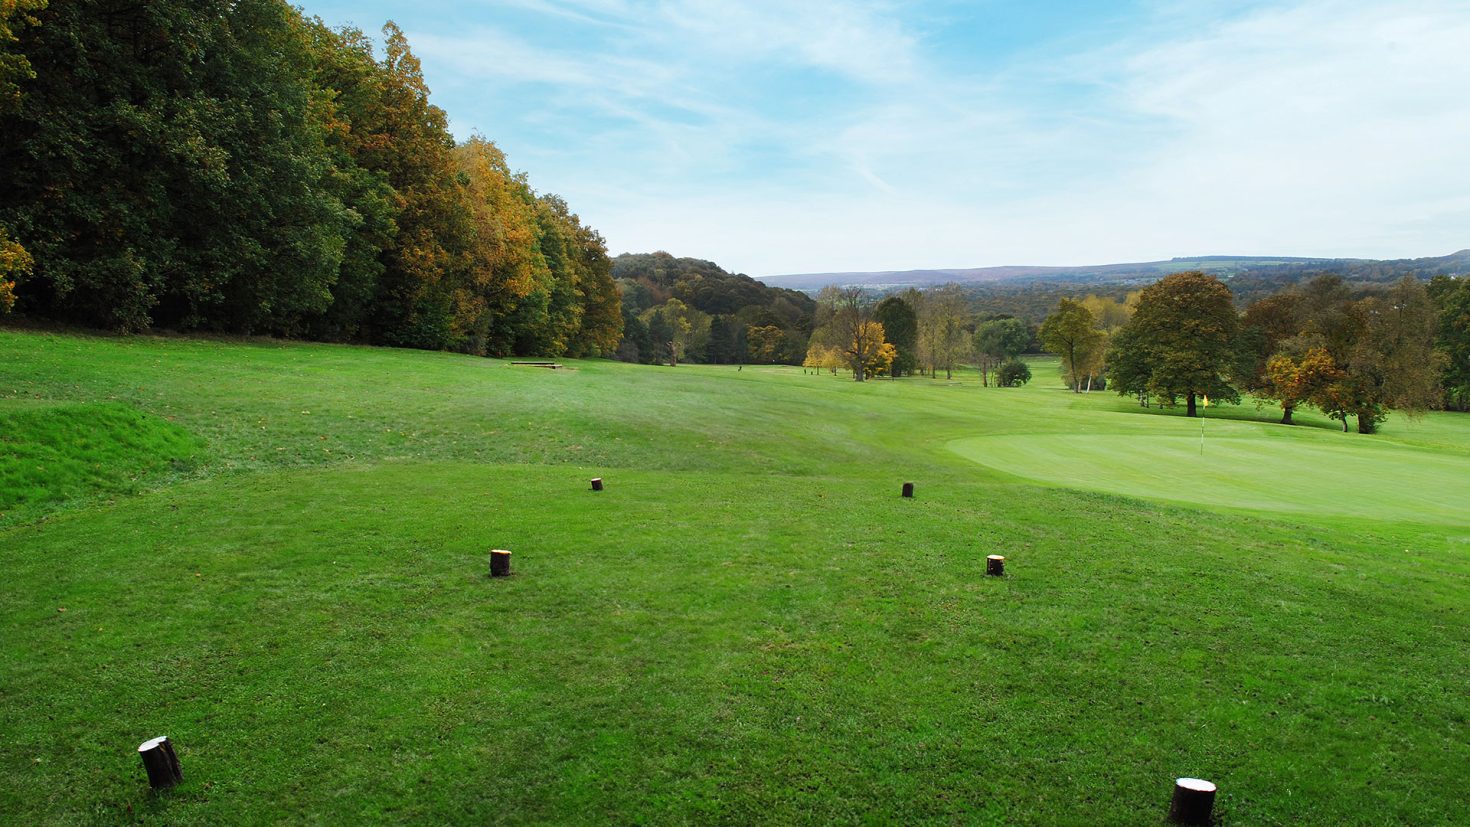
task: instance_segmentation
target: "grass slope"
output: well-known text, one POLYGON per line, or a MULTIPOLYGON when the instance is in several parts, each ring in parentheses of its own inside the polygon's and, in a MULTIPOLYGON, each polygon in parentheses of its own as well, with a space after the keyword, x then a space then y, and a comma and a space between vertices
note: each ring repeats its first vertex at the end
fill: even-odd
MULTIPOLYGON (((206 446, 182 477, 154 477, 153 491, 109 502, 83 494, 59 513, 0 529, 0 733, 0 815, 27 823, 417 822, 468 823, 1158 823, 1174 775, 1199 774, 1221 783, 1220 814, 1234 824, 1454 824, 1469 758, 1470 525, 1404 513, 1347 517, 1208 511, 1034 483, 960 455, 974 441, 1074 440, 1081 435, 1167 445, 1194 422, 1129 409, 1124 399, 1037 387, 1008 391, 924 380, 857 384, 789 369, 647 368, 589 361, 558 373, 451 355, 310 345, 0 333, 0 396, 53 402, 126 404, 198 435, 206 446), (186 784, 163 796, 147 792, 133 746, 163 732, 181 745, 186 784), (514 549, 516 576, 492 582, 483 575, 490 546, 514 549), (1009 555, 1007 579, 980 577, 985 553, 1009 555), (905 479, 919 483, 915 501, 895 496, 905 479), (594 472, 609 483, 601 495, 585 490, 594 472)), ((1466 420, 1442 415, 1370 438, 1240 421, 1237 439, 1309 444, 1316 450, 1464 451, 1466 420)), ((1283 481, 1256 474, 1265 492, 1283 481)))
POLYGON ((132 493, 160 474, 183 471, 200 448, 199 441, 186 431, 162 419, 117 403, 79 404, 38 404, 15 400, 0 401, 0 523, 18 521, 44 513, 48 507, 77 498, 132 493))

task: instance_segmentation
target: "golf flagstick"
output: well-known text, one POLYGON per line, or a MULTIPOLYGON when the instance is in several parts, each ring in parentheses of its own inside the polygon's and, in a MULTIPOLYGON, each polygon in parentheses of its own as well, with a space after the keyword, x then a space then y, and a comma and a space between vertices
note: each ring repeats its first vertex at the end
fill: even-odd
POLYGON ((1204 445, 1205 433, 1204 428, 1205 414, 1209 404, 1209 399, 1207 395, 1202 395, 1202 408, 1200 413, 1201 419, 1200 442, 1200 455, 1203 456, 1204 450, 1204 445))

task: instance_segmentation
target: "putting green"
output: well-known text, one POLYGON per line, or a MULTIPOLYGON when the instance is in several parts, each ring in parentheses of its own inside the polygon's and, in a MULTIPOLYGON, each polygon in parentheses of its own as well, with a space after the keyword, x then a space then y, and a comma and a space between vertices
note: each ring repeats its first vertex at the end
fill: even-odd
POLYGON ((981 465, 1033 480, 1068 487, 1207 506, 1397 521, 1423 521, 1446 524, 1470 524, 1470 456, 1401 446, 1360 437, 1337 440, 1319 432, 1279 440, 1258 434, 1214 437, 1207 441, 1202 455, 1198 437, 1167 435, 1073 435, 1051 434, 975 437, 950 442, 950 449, 981 465))

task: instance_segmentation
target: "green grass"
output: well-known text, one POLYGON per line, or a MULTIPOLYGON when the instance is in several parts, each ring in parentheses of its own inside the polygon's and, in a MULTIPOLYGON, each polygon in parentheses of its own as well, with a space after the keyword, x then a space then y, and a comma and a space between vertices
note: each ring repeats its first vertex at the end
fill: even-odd
POLYGON ((10 400, 0 405, 0 523, 18 521, 44 513, 47 508, 80 497, 133 493, 157 476, 183 471, 201 446, 190 433, 160 418, 117 403, 79 404, 32 404, 10 400))
POLYGON ((1085 488, 1188 501, 1179 484, 1153 489, 1147 471, 1096 486, 1074 475, 1115 455, 1174 480, 1202 472, 1187 450, 1199 424, 1104 394, 1065 394, 1043 365, 1033 387, 1003 390, 925 380, 857 384, 796 369, 650 368, 589 361, 556 373, 443 354, 281 343, 0 333, 1 410, 108 403, 194 434, 204 445, 184 464, 141 473, 129 497, 98 483, 0 526, 0 815, 21 823, 910 823, 1159 824, 1175 775, 1200 775, 1219 782, 1226 824, 1451 824, 1460 819, 1470 748, 1470 525, 1431 489, 1458 490, 1470 418, 1391 419, 1380 436, 1343 435, 1313 416, 1298 430, 1269 424, 1270 411, 1212 408, 1205 452, 1220 468, 1271 462, 1198 508, 1085 488), (148 792, 133 747, 157 733, 177 740, 187 781, 163 796, 148 792), (1419 499, 1395 489, 1387 506, 1368 508, 1381 490, 1343 473, 1423 466, 1419 499), (513 549, 515 577, 492 581, 484 575, 489 547, 513 549), (1008 555, 1006 579, 980 577, 985 553, 1008 555), (1318 479, 1281 479, 1305 460, 1318 479), (916 500, 896 496, 902 481, 918 483, 916 500))
POLYGON ((1245 426, 1231 422, 1206 422, 1204 438, 1180 433, 1198 428, 1195 424, 1158 434, 1021 435, 980 437, 954 442, 955 452, 996 469, 1054 484, 1212 507, 1291 512, 1307 516, 1358 517, 1411 522, 1464 524, 1470 497, 1470 456, 1369 440, 1350 442, 1339 435, 1273 426, 1245 426))

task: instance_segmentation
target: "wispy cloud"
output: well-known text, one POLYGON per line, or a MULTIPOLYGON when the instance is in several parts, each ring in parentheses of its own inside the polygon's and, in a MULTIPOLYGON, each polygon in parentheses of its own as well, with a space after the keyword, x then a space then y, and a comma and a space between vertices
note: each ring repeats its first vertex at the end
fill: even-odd
POLYGON ((971 6, 820 0, 796 4, 766 0, 500 0, 447 26, 430 15, 401 19, 458 128, 498 138, 538 184, 561 192, 620 249, 668 248, 756 273, 1034 262, 1076 262, 1210 252, 1421 256, 1470 245, 1470 171, 1459 156, 1470 137, 1470 5, 1460 0, 1385 3, 1320 0, 1242 3, 1157 2, 1130 16, 1082 19, 1007 41, 1005 15, 967 21, 971 6))

